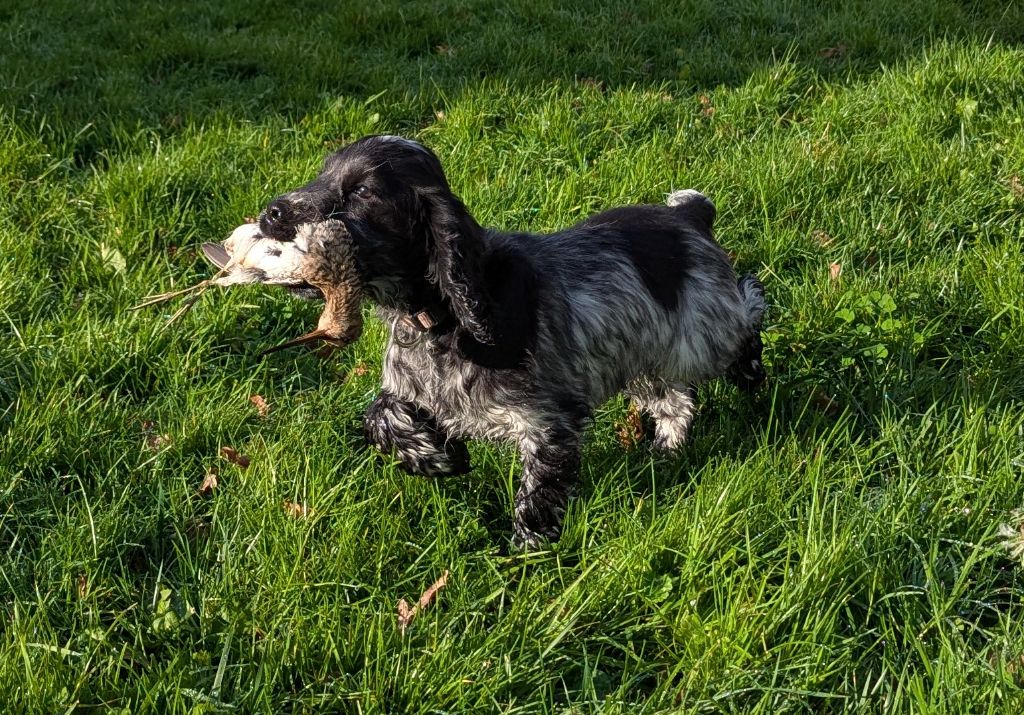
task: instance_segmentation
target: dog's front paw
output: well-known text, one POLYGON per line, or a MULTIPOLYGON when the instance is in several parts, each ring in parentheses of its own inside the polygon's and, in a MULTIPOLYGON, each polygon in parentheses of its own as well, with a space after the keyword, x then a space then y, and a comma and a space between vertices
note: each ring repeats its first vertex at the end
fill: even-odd
POLYGON ((464 442, 449 441, 441 451, 423 455, 419 455, 415 462, 415 473, 430 477, 456 476, 468 473, 471 468, 469 453, 467 447, 464 442))
POLYGON ((451 443, 443 450, 416 450, 405 444, 394 451, 394 456, 402 470, 413 475, 432 478, 456 476, 468 473, 471 468, 468 450, 463 443, 451 443))
POLYGON ((515 550, 528 552, 542 550, 551 543, 559 540, 560 530, 557 526, 539 530, 534 530, 517 520, 513 525, 512 545, 515 550))

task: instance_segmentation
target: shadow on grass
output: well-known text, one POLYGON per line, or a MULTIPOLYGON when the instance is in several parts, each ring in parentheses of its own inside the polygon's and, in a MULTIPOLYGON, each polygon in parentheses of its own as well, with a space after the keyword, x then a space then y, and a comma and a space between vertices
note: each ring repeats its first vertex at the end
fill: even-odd
POLYGON ((433 119, 433 112, 483 81, 523 89, 567 81, 601 87, 664 86, 683 92, 739 83, 784 56, 830 79, 862 76, 919 54, 938 38, 1016 44, 1024 37, 1024 8, 1002 0, 959 3, 947 0, 900 3, 749 0, 732 1, 696 0, 684 8, 654 0, 616 0, 567 4, 525 0, 511 4, 438 0, 430 2, 326 3, 316 0, 204 3, 143 1, 126 13, 119 1, 37 3, 13 0, 0 13, 7 35, 0 63, 0 103, 22 123, 73 133, 92 122, 96 130, 76 149, 76 164, 86 167, 107 149, 113 133, 145 127, 172 136, 184 123, 201 123, 214 114, 254 123, 278 115, 295 120, 344 96, 363 99, 383 93, 405 105, 393 121, 412 130, 433 119))

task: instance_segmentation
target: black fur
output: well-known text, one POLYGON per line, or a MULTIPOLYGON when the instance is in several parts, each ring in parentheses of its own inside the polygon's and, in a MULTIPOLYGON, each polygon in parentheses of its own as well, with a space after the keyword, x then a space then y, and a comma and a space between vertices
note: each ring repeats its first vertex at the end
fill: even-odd
POLYGON ((627 254, 653 298, 667 310, 674 311, 678 305, 679 295, 687 262, 686 242, 681 239, 675 227, 679 220, 676 209, 670 207, 630 206, 613 209, 594 216, 580 224, 581 227, 600 227, 612 234, 607 246, 601 246, 602 250, 622 250, 627 254))
POLYGON ((469 456, 465 443, 448 437, 424 410, 384 392, 371 404, 364 416, 364 433, 368 441, 388 452, 393 451, 405 468, 414 473, 428 476, 461 474, 469 471, 469 456))

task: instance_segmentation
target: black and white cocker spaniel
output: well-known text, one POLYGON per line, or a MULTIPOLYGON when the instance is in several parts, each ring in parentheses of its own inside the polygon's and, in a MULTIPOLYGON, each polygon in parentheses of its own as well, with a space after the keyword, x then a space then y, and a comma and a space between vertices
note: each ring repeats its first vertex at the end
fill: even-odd
MULTIPOLYGON (((762 285, 753 275, 738 280, 726 252, 712 238, 715 205, 694 189, 673 192, 664 205, 635 205, 608 210, 567 229, 545 235, 482 229, 451 189, 436 155, 420 143, 391 135, 363 138, 328 156, 322 170, 311 183, 271 200, 256 225, 242 227, 252 269, 247 280, 283 284, 303 297, 323 297, 331 287, 303 278, 303 263, 322 261, 324 246, 343 245, 355 264, 334 281, 358 281, 360 294, 374 301, 391 331, 383 360, 382 390, 365 414, 365 437, 385 453, 393 453, 409 471, 426 475, 458 474, 470 468, 464 438, 514 440, 522 460, 522 479, 515 499, 514 542, 529 549, 558 538, 568 500, 579 477, 582 434, 594 409, 621 390, 653 420, 657 446, 672 450, 684 442, 694 414, 695 385, 723 375, 747 391, 763 383, 761 324, 765 307, 762 285)), ((341 330, 351 340, 359 330, 341 330)))

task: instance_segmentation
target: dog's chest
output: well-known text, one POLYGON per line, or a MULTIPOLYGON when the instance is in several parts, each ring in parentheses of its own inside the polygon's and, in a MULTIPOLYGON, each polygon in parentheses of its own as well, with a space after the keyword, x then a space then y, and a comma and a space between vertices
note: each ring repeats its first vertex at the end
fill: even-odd
POLYGON ((478 438, 499 440, 519 437, 528 430, 525 390, 510 383, 507 375, 497 375, 496 371, 481 367, 463 359, 455 353, 424 341, 409 347, 403 347, 391 341, 388 345, 384 361, 383 388, 397 397, 415 404, 428 411, 440 425, 453 437, 478 438))

